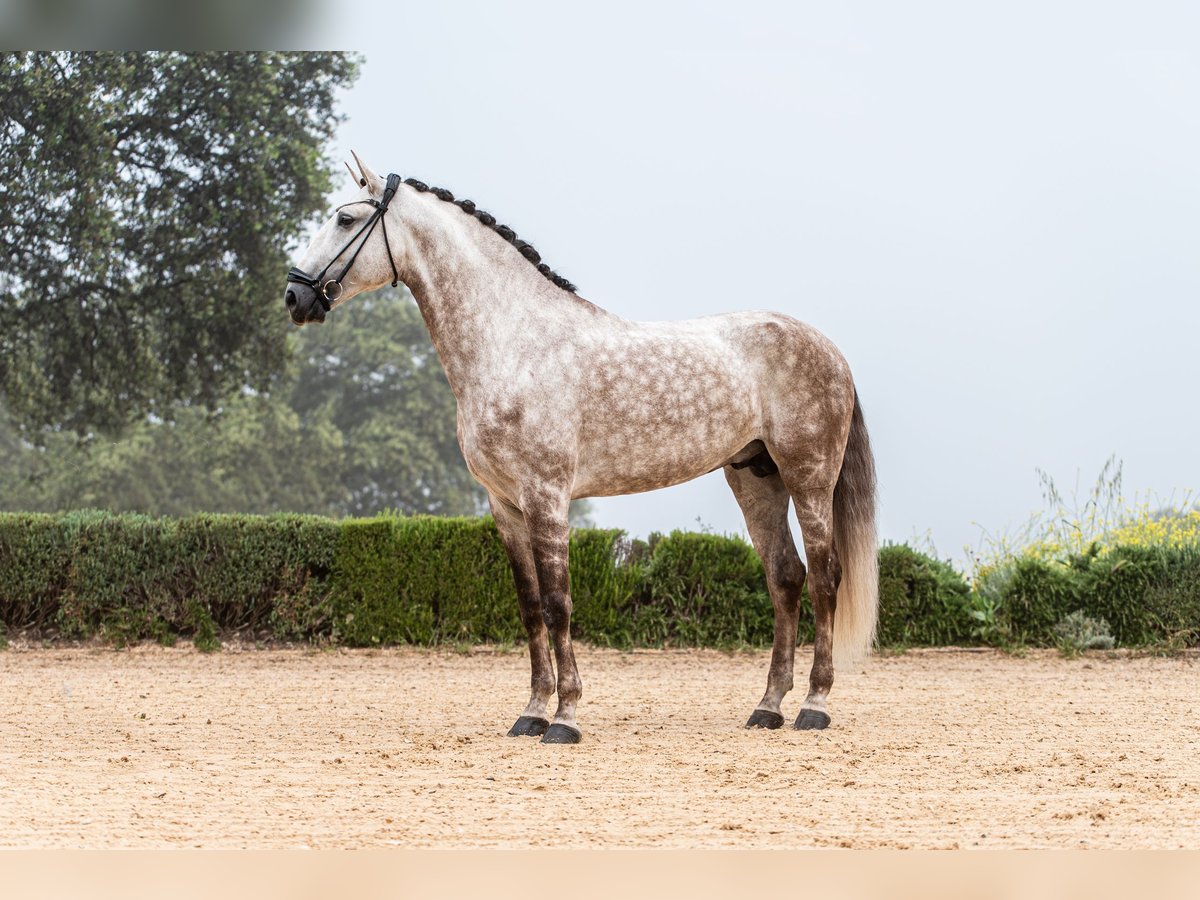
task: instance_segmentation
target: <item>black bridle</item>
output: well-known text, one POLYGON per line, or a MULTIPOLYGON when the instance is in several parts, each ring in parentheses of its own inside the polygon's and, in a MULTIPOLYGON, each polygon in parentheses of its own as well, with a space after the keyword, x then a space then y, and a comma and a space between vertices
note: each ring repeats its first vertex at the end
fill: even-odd
POLYGON ((297 267, 290 269, 287 276, 287 282, 307 285, 316 291, 317 299, 326 313, 330 312, 331 304, 339 299, 343 292, 342 281, 354 263, 358 255, 369 239, 376 225, 382 223, 384 240, 393 274, 392 288, 398 284, 398 277, 387 234, 385 217, 389 204, 395 195, 401 182, 400 176, 393 173, 388 175, 385 189, 381 200, 369 199, 355 203, 369 203, 376 209, 358 231, 333 257, 317 276, 313 277, 297 267), (349 249, 361 236, 363 239, 337 277, 329 280, 323 280, 332 263, 349 249))

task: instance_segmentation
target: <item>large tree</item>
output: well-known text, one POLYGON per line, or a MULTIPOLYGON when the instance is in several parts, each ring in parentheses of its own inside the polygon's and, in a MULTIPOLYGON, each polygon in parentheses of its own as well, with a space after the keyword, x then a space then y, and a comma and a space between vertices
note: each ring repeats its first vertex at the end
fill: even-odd
POLYGON ((286 343, 278 305, 287 244, 324 204, 331 183, 322 148, 336 127, 335 91, 353 82, 357 61, 340 53, 7 53, 0 56, 0 392, 12 417, 29 427, 112 432, 151 413, 167 418, 176 404, 214 407, 244 385, 261 385, 286 362, 286 343))

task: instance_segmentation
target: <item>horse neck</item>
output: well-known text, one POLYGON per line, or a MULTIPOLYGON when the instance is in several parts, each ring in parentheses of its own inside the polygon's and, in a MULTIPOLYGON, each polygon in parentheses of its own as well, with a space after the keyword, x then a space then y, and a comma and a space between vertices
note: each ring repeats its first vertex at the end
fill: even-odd
POLYGON ((510 375, 514 361, 535 350, 547 333, 574 328, 581 317, 593 319, 600 310, 551 284, 506 241, 445 202, 421 194, 422 214, 408 219, 408 251, 402 279, 414 295, 451 386, 458 399, 510 375), (429 204, 429 198, 445 209, 429 204))

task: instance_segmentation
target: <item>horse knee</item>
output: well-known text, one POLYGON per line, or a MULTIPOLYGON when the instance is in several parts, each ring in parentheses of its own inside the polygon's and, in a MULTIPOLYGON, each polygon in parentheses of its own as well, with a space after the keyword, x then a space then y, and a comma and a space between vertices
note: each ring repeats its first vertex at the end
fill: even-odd
POLYGON ((570 595, 565 593, 553 593, 543 596, 541 606, 541 614, 546 627, 554 634, 560 633, 563 629, 568 628, 573 607, 570 595))
POLYGON ((529 635, 535 635, 543 630, 545 626, 541 604, 537 597, 527 600, 523 599, 520 605, 520 615, 522 623, 529 635))
POLYGON ((777 559, 772 561, 768 570, 768 577, 780 590, 784 597, 798 601, 806 579, 807 571, 802 561, 797 556, 790 559, 777 559))
POLYGON ((823 696, 828 694, 832 688, 834 680, 834 670, 832 661, 825 660, 819 662, 815 661, 810 673, 810 688, 812 692, 823 696))

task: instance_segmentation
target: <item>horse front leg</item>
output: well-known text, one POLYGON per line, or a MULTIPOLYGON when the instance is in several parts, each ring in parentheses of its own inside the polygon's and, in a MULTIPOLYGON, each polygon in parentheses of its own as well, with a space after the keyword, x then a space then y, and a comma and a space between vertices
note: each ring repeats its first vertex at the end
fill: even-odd
POLYGON ((523 498, 523 506, 540 594, 542 615, 553 643, 557 673, 558 706, 552 723, 542 738, 542 743, 575 744, 581 740, 582 734, 576 722, 576 708, 582 693, 582 684, 576 664, 570 632, 570 622, 572 610, 568 570, 569 527, 568 520, 569 496, 539 492, 533 499, 523 498))
POLYGON ((489 493, 489 500, 498 531, 509 558, 514 577, 522 621, 528 636, 531 669, 531 693, 529 702, 520 716, 508 732, 508 736, 542 736, 550 726, 547 716, 548 703, 555 690, 555 680, 550 655, 547 629, 543 616, 536 570, 523 513, 503 500, 489 493))

